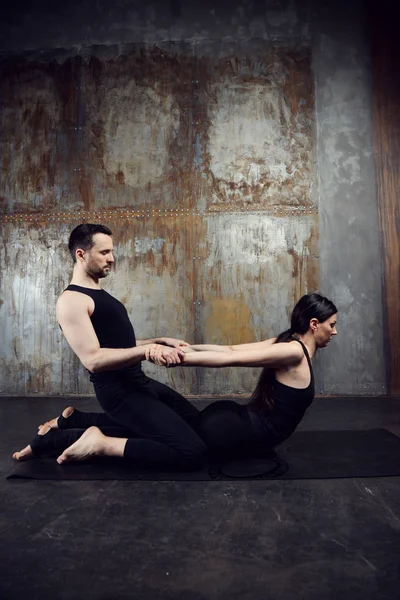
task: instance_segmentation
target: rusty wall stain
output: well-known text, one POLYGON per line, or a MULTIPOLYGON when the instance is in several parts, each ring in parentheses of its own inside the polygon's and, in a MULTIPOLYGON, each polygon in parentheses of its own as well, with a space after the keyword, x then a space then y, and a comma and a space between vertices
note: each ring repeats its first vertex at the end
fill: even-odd
POLYGON ((251 331, 252 319, 252 314, 245 302, 243 296, 234 298, 213 298, 210 302, 205 305, 204 340, 217 340, 221 344, 240 344, 246 339, 255 340, 255 332, 251 331))
POLYGON ((89 162, 98 166, 93 175, 93 185, 96 191, 96 201, 99 206, 167 207, 171 209, 184 206, 189 209, 196 206, 196 189, 198 177, 194 164, 193 129, 193 92, 195 72, 194 58, 172 43, 170 52, 165 52, 155 47, 148 49, 134 47, 130 55, 104 61, 93 59, 87 71, 84 87, 87 99, 87 124, 85 132, 90 150, 89 162))
POLYGON ((312 132, 313 86, 309 52, 304 49, 292 50, 267 47, 247 55, 218 57, 202 56, 183 45, 170 43, 165 48, 134 46, 128 55, 105 58, 75 55, 61 64, 22 60, 2 61, 0 76, 2 101, 0 114, 3 172, 0 193, 4 200, 2 212, 54 210, 62 208, 91 210, 96 208, 133 206, 138 207, 158 206, 195 208, 198 195, 205 208, 224 210, 241 207, 263 208, 272 204, 309 205, 313 203, 310 192, 313 140, 312 132))
POLYGON ((46 64, 21 58, 0 61, 0 89, 1 93, 0 118, 2 175, 0 183, 0 194, 3 199, 0 209, 3 214, 8 212, 49 211, 62 207, 67 203, 74 209, 80 205, 78 168, 79 141, 77 137, 79 122, 77 95, 79 91, 77 72, 82 61, 79 56, 60 65, 52 62, 46 64))
POLYGON ((212 76, 209 82, 208 125, 204 143, 204 164, 208 182, 207 195, 207 206, 216 210, 228 210, 234 208, 264 208, 270 205, 310 206, 314 204, 310 184, 313 179, 313 137, 312 133, 314 102, 314 90, 311 68, 311 56, 307 49, 292 50, 272 48, 247 56, 221 60, 212 65, 212 76))
MULTIPOLYGON (((0 257, 3 267, 0 280, 0 320, 3 325, 4 342, 0 348, 0 392, 5 393, 92 393, 92 388, 85 370, 69 348, 56 323, 55 308, 57 298, 69 283, 72 271, 72 263, 66 247, 69 233, 77 223, 47 223, 43 226, 17 227, 13 224, 3 225, 1 233, 5 242, 0 249, 0 257)), ((194 226, 185 218, 168 217, 104 222, 113 231, 116 260, 115 272, 102 283, 104 288, 124 302, 131 317, 139 339, 165 335, 175 335, 191 341, 195 339, 195 326, 193 297, 193 271, 191 258, 194 226)), ((146 363, 145 372, 170 385, 175 384, 182 393, 196 393, 197 388, 195 369, 178 369, 171 372, 146 363)))
MULTIPOLYGON (((290 314, 296 302, 302 295, 318 289, 317 218, 315 214, 289 216, 285 218, 254 213, 219 213, 209 215, 204 221, 207 227, 200 251, 202 258, 201 264, 196 265, 199 270, 198 282, 201 301, 198 312, 202 341, 216 344, 245 343, 273 337, 288 327, 290 314)), ((246 393, 252 390, 258 376, 258 370, 231 368, 222 377, 218 370, 202 370, 201 385, 206 389, 211 389, 220 394, 238 392, 246 393)))

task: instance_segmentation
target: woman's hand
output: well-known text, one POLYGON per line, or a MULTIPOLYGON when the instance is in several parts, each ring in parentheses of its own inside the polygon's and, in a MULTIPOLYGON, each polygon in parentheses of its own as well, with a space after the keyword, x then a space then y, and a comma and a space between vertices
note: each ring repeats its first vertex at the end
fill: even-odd
POLYGON ((166 367, 179 365, 183 362, 183 358, 184 354, 182 350, 183 349, 167 347, 159 344, 149 344, 145 350, 145 359, 159 366, 166 366, 166 367))
POLYGON ((162 338, 157 338, 159 344, 162 344, 169 347, 176 348, 183 348, 189 346, 189 345, 186 341, 179 339, 168 337, 160 337, 162 338))
POLYGON ((187 345, 179 348, 184 354, 196 352, 196 351, 191 345, 187 345))

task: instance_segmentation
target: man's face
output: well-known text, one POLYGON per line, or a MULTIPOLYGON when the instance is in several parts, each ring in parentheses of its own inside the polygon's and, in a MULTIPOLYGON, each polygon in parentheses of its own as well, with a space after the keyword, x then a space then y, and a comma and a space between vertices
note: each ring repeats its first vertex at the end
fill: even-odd
POLYGON ((94 244, 90 250, 84 253, 84 262, 87 273, 91 276, 97 278, 102 278, 107 277, 114 262, 113 251, 113 244, 111 236, 101 233, 97 233, 93 235, 93 240, 94 244))

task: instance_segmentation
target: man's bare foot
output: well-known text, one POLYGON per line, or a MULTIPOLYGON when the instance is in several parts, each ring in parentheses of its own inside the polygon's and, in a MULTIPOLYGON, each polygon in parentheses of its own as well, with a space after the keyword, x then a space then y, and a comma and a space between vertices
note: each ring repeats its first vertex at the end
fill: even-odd
MULTIPOLYGON (((29 445, 28 445, 20 451, 13 454, 13 458, 16 460, 21 461, 25 461, 34 458, 34 457, 31 446, 29 445)), ((45 435, 51 428, 48 424, 44 424, 39 427, 38 434, 41 435, 45 435)))
MULTIPOLYGON (((53 429, 58 429, 58 417, 54 418, 49 421, 48 421, 43 424, 39 425, 38 430, 45 425, 49 425, 48 426, 53 429)), ((73 413, 75 409, 71 406, 67 407, 63 410, 62 415, 65 419, 66 418, 70 417, 73 413)))
POLYGON ((103 454, 104 444, 106 440, 100 429, 94 426, 92 426, 87 429, 77 441, 68 448, 56 459, 59 464, 76 461, 82 461, 91 458, 95 456, 99 456, 103 454))

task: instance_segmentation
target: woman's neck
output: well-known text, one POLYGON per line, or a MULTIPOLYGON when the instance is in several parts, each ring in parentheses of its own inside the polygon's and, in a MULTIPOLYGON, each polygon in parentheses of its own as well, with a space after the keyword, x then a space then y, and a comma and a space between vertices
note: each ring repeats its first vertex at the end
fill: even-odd
POLYGON ((311 332, 310 333, 309 331, 304 334, 298 336, 298 339, 306 346, 310 359, 312 359, 315 354, 317 350, 317 346, 314 337, 311 332))

